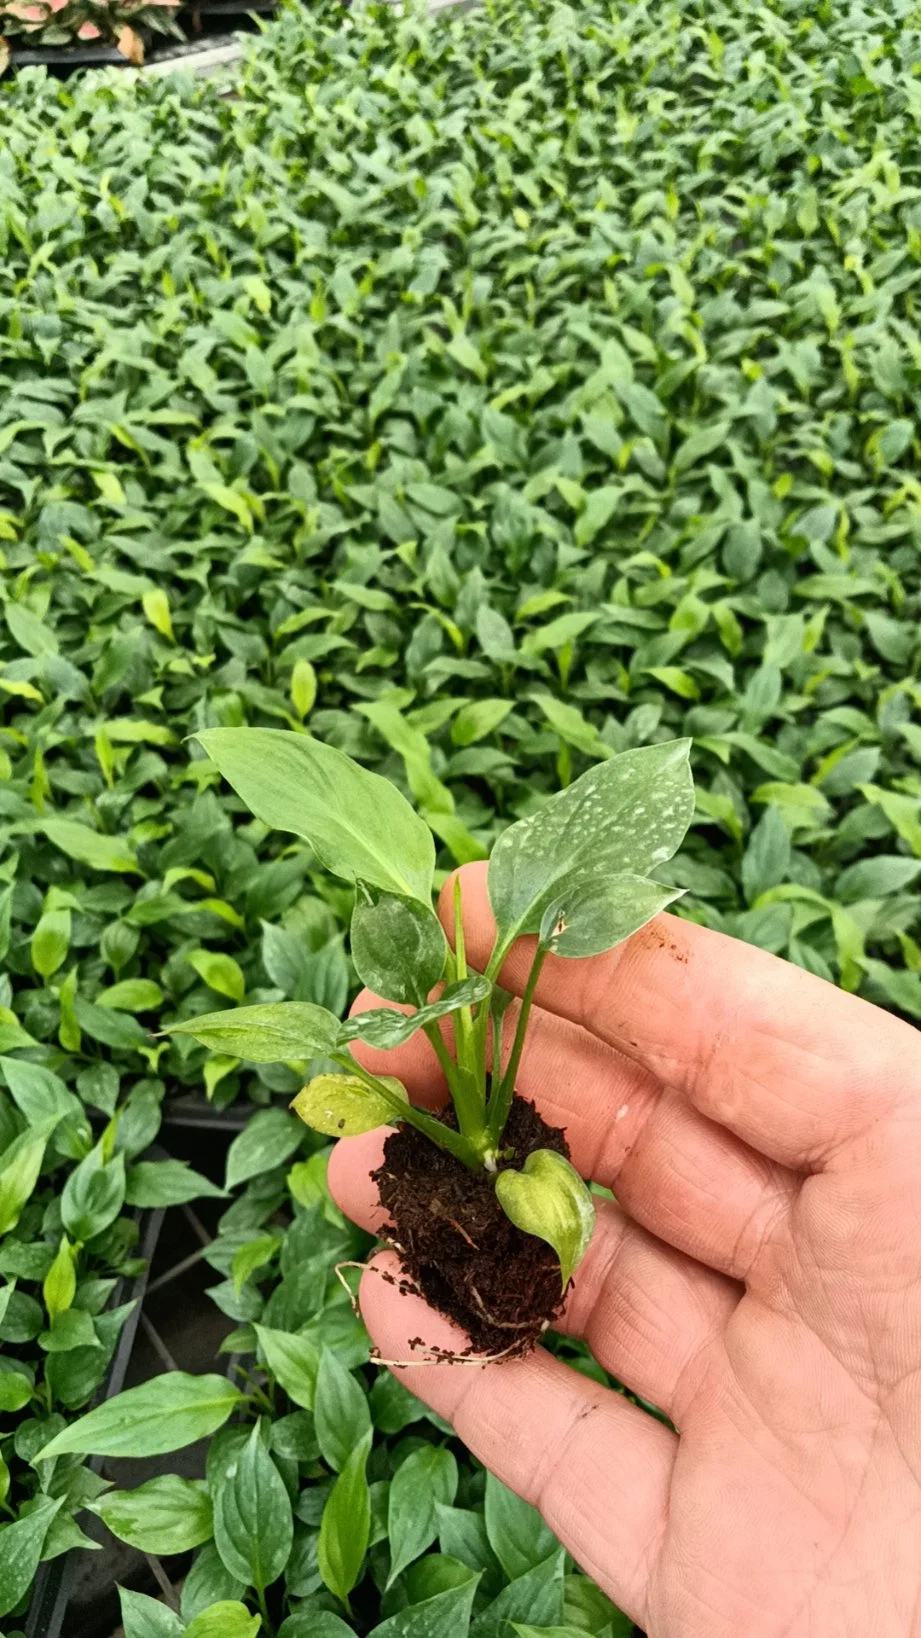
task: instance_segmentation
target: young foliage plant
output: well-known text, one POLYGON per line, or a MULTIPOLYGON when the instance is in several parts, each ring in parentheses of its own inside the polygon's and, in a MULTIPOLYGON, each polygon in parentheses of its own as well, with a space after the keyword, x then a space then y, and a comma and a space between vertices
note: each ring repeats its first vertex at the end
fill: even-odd
POLYGON ((515 1099, 516 1078, 538 979, 548 954, 583 959, 615 947, 680 895, 649 874, 676 854, 694 811, 687 739, 635 749, 600 763, 499 836, 489 861, 488 890, 497 933, 484 973, 470 971, 465 952, 460 883, 455 881, 453 949, 432 906, 436 846, 428 826, 390 782, 307 734, 233 728, 205 730, 196 737, 259 821, 303 837, 325 868, 355 886, 351 952, 360 977, 379 997, 414 1009, 375 1008, 342 1022, 322 1006, 294 1001, 238 1007, 172 1025, 218 1052, 258 1062, 323 1059, 324 1067, 293 1101, 304 1122, 330 1136, 355 1135, 395 1121, 378 1180, 409 1273, 442 1310, 465 1325, 474 1346, 508 1354, 528 1347, 555 1312, 591 1237, 594 1215, 591 1193, 570 1162, 563 1132, 547 1127, 530 1104, 515 1099), (348 1050, 356 1040, 390 1050, 422 1029, 436 1051, 453 1107, 446 1118, 414 1108, 399 1081, 370 1073, 348 1050), (531 966, 506 1053, 507 994, 498 983, 503 964, 517 939, 534 937, 531 966), (441 1034, 445 1018, 453 1033, 453 1055, 441 1034))

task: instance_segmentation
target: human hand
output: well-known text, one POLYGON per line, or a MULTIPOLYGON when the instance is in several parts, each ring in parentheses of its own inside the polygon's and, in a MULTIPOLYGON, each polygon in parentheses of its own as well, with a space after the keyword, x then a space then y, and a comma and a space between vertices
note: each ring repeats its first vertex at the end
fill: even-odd
MULTIPOLYGON (((671 916, 661 916, 614 951, 587 961, 547 960, 517 1083, 551 1124, 566 1127, 574 1162, 584 1175, 616 1191, 618 1204, 601 1201, 593 1243, 577 1273, 559 1328, 587 1340, 600 1364, 639 1396, 665 1410, 677 1433, 540 1349, 523 1359, 483 1367, 419 1366, 400 1371, 400 1380, 452 1424, 474 1454, 534 1506, 584 1569, 654 1638, 908 1638, 921 1630, 921 1037, 912 1027, 768 954, 671 916)), ((366 1273, 361 1288, 362 1312, 385 1357, 408 1358, 410 1337, 457 1349, 467 1341, 419 1300, 366 1273)), ((341 1208, 370 1229, 383 1221, 369 1174, 380 1164, 383 1133, 341 1141, 330 1162, 330 1183, 341 1208)), ((369 1069, 399 1075, 418 1102, 442 1102, 445 1088, 429 1043, 419 1033, 400 1050, 360 1054, 369 1069)), ((482 865, 463 869, 467 952, 473 967, 484 965, 494 933, 482 865)), ((500 981, 520 995, 532 959, 527 940, 513 950, 500 981)))

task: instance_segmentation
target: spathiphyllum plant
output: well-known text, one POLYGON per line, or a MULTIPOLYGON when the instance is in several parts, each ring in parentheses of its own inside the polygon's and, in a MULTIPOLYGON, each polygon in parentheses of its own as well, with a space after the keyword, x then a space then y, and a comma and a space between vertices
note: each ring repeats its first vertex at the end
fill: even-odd
POLYGON ((246 1006, 191 1018, 173 1026, 216 1051, 255 1062, 325 1062, 293 1102, 297 1114, 312 1128, 338 1138, 393 1124, 376 1177, 407 1275, 431 1302, 465 1328, 477 1352, 510 1354, 529 1347, 554 1315, 592 1235, 593 1195, 569 1161, 564 1132, 546 1125, 531 1104, 516 1095, 516 1079, 538 979, 547 957, 590 958, 619 944, 680 895, 650 875, 676 853, 690 822, 694 802, 686 739, 631 750, 600 763, 499 837, 488 864, 488 893, 497 931, 484 972, 471 971, 465 953, 460 885, 455 883, 452 947, 432 904, 436 849, 430 829, 393 784, 307 734, 259 729, 214 729, 196 738, 258 820, 306 839, 320 864, 355 887, 350 944, 360 979, 382 999, 414 1009, 408 1013, 386 1006, 362 1012, 344 1024, 325 1008, 297 1001, 246 1006), (350 1053, 355 1041, 389 1050, 404 1043, 419 1029, 432 1044, 450 1093, 450 1105, 441 1116, 413 1107, 400 1081, 371 1073, 350 1053), (530 972, 516 1012, 498 977, 515 941, 534 938, 530 972), (442 1032, 448 1019, 454 1051, 442 1032))

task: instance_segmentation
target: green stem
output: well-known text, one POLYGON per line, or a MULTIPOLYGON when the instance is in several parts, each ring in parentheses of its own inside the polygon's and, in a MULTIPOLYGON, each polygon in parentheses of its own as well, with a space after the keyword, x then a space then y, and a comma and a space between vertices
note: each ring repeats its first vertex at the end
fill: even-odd
MULTIPOLYGON (((458 1010, 453 1016, 457 1062, 461 1069, 471 1076, 481 1093, 483 1106, 485 1110, 485 1058, 481 1061, 477 1054, 474 1033, 473 1015, 470 1006, 458 1010), (482 1086, 480 1072, 482 1068, 482 1086)), ((456 979, 459 983, 468 977, 463 924, 461 883, 459 875, 455 877, 453 895, 456 979)))
POLYGON ((452 1059, 442 1036, 437 1021, 424 1026, 424 1032, 431 1043, 446 1077, 451 1097, 457 1114, 460 1131, 480 1154, 485 1150, 486 1138, 485 1101, 480 1098, 476 1084, 465 1069, 452 1059))
POLYGON ((382 1081, 368 1071, 346 1051, 332 1053, 332 1058, 350 1073, 356 1076, 390 1104, 396 1120, 412 1124, 432 1141, 453 1155, 471 1170, 481 1170, 482 1156, 468 1139, 403 1099, 382 1081))
POLYGON ((511 1106, 517 1074, 524 1044, 529 1016, 537 984, 547 951, 539 946, 536 950, 526 985, 517 1022, 511 1055, 502 1080, 490 1099, 489 1114, 489 1133, 493 1148, 497 1147, 501 1139, 511 1106))
POLYGON ((275 1629, 269 1615, 264 1588, 260 1586, 256 1588, 257 1602, 266 1632, 267 1638, 271 1638, 275 1631, 275 1629))

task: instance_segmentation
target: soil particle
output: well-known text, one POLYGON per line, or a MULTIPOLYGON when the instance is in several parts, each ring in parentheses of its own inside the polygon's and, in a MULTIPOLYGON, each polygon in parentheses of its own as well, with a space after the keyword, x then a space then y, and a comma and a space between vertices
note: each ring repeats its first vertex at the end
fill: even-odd
MULTIPOLYGON (((469 1354, 528 1353, 563 1303, 558 1260, 550 1245, 517 1229, 502 1212, 491 1176, 472 1172, 413 1128, 405 1125, 393 1133, 385 1141, 383 1164, 373 1176, 391 1221, 385 1233, 399 1244, 404 1271, 431 1305, 466 1331, 470 1340, 469 1354)), ((512 1151, 503 1164, 519 1169, 530 1152, 543 1148, 570 1156, 563 1129, 547 1126, 529 1100, 514 1098, 502 1146, 512 1151)), ((453 1109, 442 1116, 446 1124, 456 1125, 453 1109)))

